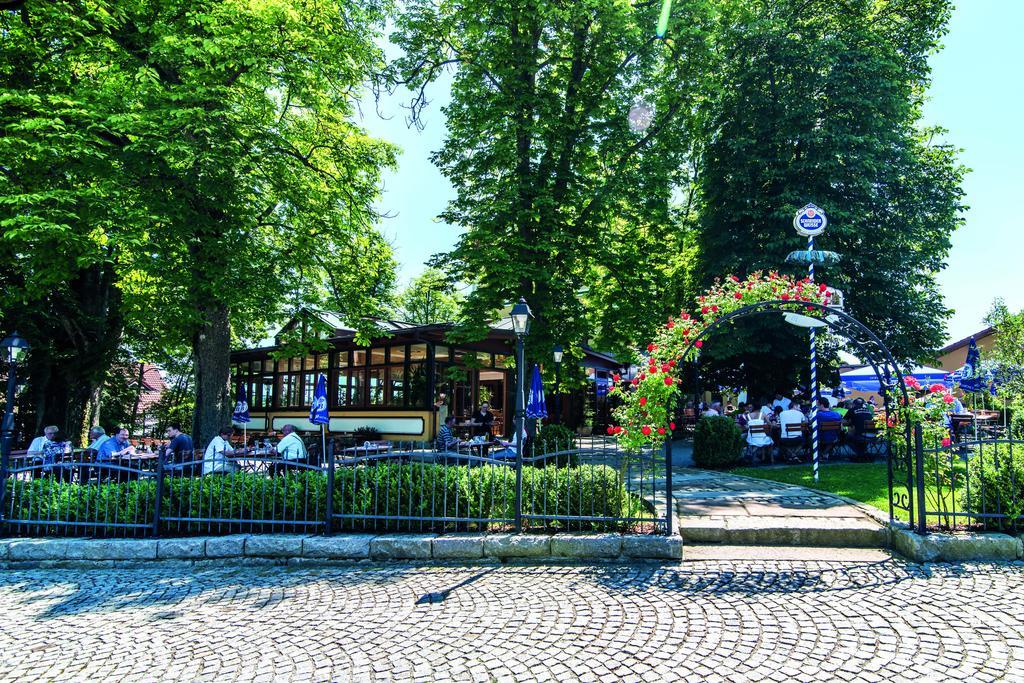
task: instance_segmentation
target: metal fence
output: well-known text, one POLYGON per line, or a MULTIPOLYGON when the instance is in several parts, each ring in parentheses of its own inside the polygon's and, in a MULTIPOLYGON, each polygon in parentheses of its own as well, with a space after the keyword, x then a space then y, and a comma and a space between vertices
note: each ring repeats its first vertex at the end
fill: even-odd
POLYGON ((1020 531, 1024 526, 1024 441, 999 438, 942 443, 926 443, 919 425, 915 430, 915 456, 914 497, 917 530, 923 534, 929 529, 999 531, 1020 531))
POLYGON ((671 533, 671 448, 626 453, 611 439, 595 438, 541 451, 527 447, 519 460, 514 450, 494 444, 471 444, 451 452, 436 452, 423 442, 370 442, 342 449, 329 442, 326 457, 315 451, 304 461, 284 460, 271 453, 251 452, 207 462, 200 451, 172 460, 150 453, 111 462, 96 462, 92 451, 74 451, 44 463, 40 457, 24 455, 0 463, 0 534, 35 536, 62 535, 109 537, 205 535, 236 533, 331 533, 335 531, 393 532, 510 531, 628 531, 646 533, 671 533))

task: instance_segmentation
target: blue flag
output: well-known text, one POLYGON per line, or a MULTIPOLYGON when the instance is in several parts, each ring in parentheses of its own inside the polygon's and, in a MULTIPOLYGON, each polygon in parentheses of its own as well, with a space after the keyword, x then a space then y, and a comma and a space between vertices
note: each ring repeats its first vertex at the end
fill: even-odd
POLYGON ((980 366, 980 353, 975 338, 972 337, 969 344, 965 364, 960 370, 960 380, 959 382, 961 390, 968 393, 977 393, 985 390, 985 385, 980 366))
POLYGON ((238 423, 247 423, 251 421, 247 399, 245 385, 240 385, 236 403, 232 416, 232 421, 238 423))
POLYGON ((327 398, 326 377, 322 372, 318 379, 314 394, 309 420, 313 424, 324 425, 329 424, 329 415, 327 398))
POLYGON ((540 373, 539 366, 535 365, 533 371, 531 386, 527 398, 526 413, 526 417, 534 419, 545 418, 548 416, 544 394, 542 378, 540 373))

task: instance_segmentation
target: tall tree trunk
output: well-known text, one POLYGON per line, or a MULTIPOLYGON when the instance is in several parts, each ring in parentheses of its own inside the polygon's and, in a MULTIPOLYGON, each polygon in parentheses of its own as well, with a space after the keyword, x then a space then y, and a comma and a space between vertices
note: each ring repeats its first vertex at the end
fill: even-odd
POLYGON ((229 312, 227 305, 220 302, 212 302, 201 307, 202 323, 193 340, 193 352, 195 363, 196 401, 192 430, 192 435, 197 449, 214 437, 221 426, 229 424, 232 407, 229 394, 230 352, 230 335, 229 312))

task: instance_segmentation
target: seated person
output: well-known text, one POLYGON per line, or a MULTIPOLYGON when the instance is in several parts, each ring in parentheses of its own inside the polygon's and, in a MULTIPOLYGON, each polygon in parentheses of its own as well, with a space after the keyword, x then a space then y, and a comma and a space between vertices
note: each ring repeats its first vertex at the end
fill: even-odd
POLYGON ((746 419, 747 424, 746 439, 747 445, 755 449, 771 448, 774 443, 768 432, 770 431, 770 425, 763 419, 761 411, 756 408, 754 404, 751 404, 746 419), (752 427, 764 427, 764 431, 752 431, 752 427))
POLYGON ((481 431, 489 434, 494 421, 494 415, 490 411, 490 407, 488 402, 485 401, 481 403, 479 410, 472 415, 470 420, 473 426, 484 427, 481 431))
POLYGON ((785 411, 781 406, 775 406, 772 410, 772 412, 768 419, 768 423, 775 425, 780 425, 781 414, 785 411))
POLYGON ((237 471, 237 465, 226 457, 235 452, 228 440, 233 433, 232 427, 224 427, 219 430, 218 436, 213 438, 205 451, 203 459, 202 474, 227 474, 237 471))
POLYGON ((748 422, 748 410, 745 403, 741 402, 738 406, 736 413, 736 420, 741 429, 745 429, 748 422))
POLYGON ((831 409, 828 399, 824 398, 820 398, 816 421, 819 429, 819 443, 823 446, 827 447, 826 452, 839 441, 840 431, 824 431, 822 428, 824 423, 842 424, 842 416, 837 412, 831 409))
POLYGON ((856 398, 853 403, 852 408, 845 417, 844 422, 849 428, 849 440, 854 449, 857 459, 865 459, 867 455, 867 445, 873 438, 868 429, 868 425, 873 425, 874 419, 874 413, 862 398, 856 398))
MULTIPOLYGON (((498 440, 502 447, 491 452, 491 457, 495 457, 504 459, 515 458, 517 453, 517 447, 520 440, 514 432, 509 442, 502 439, 498 440)), ((526 428, 524 424, 521 434, 521 439, 524 445, 528 437, 526 428)))
POLYGON ((782 444, 792 448, 803 445, 804 437, 802 426, 806 423, 807 419, 800 409, 800 404, 798 400, 794 400, 790 402, 790 407, 779 414, 779 423, 781 428, 780 437, 782 444))
POLYGON ((450 415, 445 418, 444 423, 439 429, 435 441, 435 450, 439 452, 447 452, 455 450, 461 441, 455 436, 452 430, 455 423, 455 417, 450 415))
POLYGON ((53 441, 59 429, 56 425, 45 427, 43 436, 34 437, 27 450, 28 454, 42 456, 46 444, 53 441))

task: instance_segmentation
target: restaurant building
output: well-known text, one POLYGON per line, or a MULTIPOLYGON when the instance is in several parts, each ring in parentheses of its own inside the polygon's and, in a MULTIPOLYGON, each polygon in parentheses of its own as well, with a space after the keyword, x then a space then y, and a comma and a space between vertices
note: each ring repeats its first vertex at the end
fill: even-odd
MULTIPOLYGON (((301 431, 320 431, 307 420, 318 375, 323 372, 327 378, 330 433, 350 433, 364 427, 373 427, 389 440, 432 440, 445 413, 466 419, 482 401, 488 401, 495 416, 494 435, 510 435, 514 409, 515 383, 514 360, 515 337, 509 320, 491 327, 486 337, 478 342, 454 344, 445 341, 452 324, 417 325, 389 320, 376 321, 381 331, 366 347, 356 343, 354 330, 343 325, 338 316, 322 313, 317 315, 333 332, 325 334, 328 350, 298 358, 273 358, 281 350, 281 336, 301 323, 294 319, 272 339, 231 354, 231 380, 233 397, 244 387, 252 420, 246 426, 251 435, 293 424, 301 431)), ((585 349, 583 364, 588 380, 588 390, 562 394, 562 413, 572 423, 585 415, 592 416, 595 430, 608 422, 607 389, 609 376, 621 366, 615 357, 585 349)), ((548 396, 549 412, 554 413, 555 398, 548 396)))

